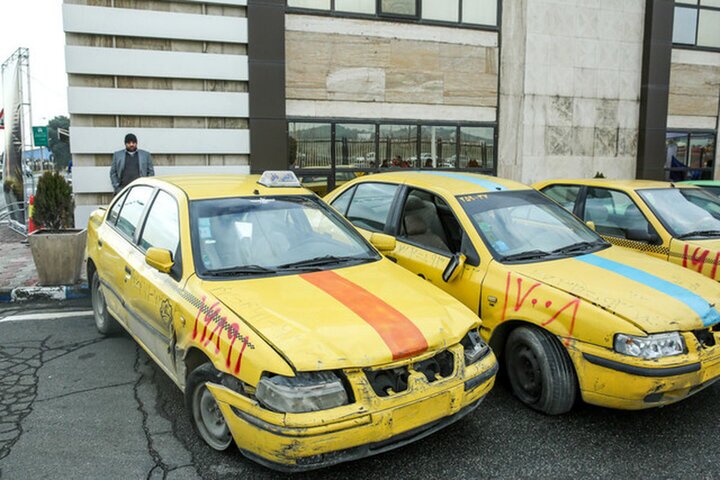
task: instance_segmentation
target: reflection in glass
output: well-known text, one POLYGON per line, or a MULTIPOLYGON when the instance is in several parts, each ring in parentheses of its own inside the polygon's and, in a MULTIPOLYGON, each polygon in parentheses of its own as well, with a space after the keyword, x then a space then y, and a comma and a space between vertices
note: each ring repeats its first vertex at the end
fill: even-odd
POLYGON ((402 15, 416 15, 416 0, 381 0, 381 12, 386 13, 402 15))
POLYGON ((444 0, 422 0, 422 6, 421 10, 422 14, 422 18, 426 19, 453 22, 458 22, 459 18, 459 2, 456 0, 452 1, 444 0))
POLYGON ((289 132, 288 146, 289 164, 289 168, 306 168, 329 167, 331 163, 331 124, 327 123, 318 123, 290 122, 288 126, 289 132))
POLYGON ((417 155, 417 127, 414 125, 380 125, 380 140, 379 153, 381 160, 381 167, 385 168, 392 167, 400 168, 401 167, 410 168, 410 159, 417 155))
POLYGON ((704 10, 700 10, 698 26, 697 45, 700 46, 720 48, 720 11, 704 10))
POLYGON ((335 127, 335 155, 337 168, 373 168, 377 166, 375 148, 375 124, 337 124, 335 127))
POLYGON ((491 25, 493 26, 497 24, 497 0, 462 0, 462 22, 483 25, 491 25))
POLYGON ((358 13, 375 14, 376 10, 376 0, 335 0, 335 10, 337 11, 358 13))
POLYGON ((475 168, 492 169, 494 166, 494 129, 491 127, 461 127, 460 132, 461 143, 460 146, 460 168, 475 168))
POLYGON ((697 19, 697 9, 689 8, 675 7, 673 26, 673 43, 689 44, 691 45, 695 44, 697 19))
POLYGON ((463 168, 467 163, 467 159, 457 159, 457 130, 455 126, 421 126, 421 152, 419 161, 413 158, 413 167, 418 168, 463 168))

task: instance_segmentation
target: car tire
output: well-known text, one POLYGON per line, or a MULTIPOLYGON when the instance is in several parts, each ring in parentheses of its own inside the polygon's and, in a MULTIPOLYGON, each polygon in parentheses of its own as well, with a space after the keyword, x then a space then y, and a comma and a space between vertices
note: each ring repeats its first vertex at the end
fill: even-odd
POLYGON ((99 277, 98 272, 94 270, 91 282, 91 298, 94 320, 98 332, 105 336, 109 336, 120 332, 121 328, 116 319, 108 312, 102 287, 99 277))
POLYGON ((185 403, 193 427, 200 437, 212 448, 218 451, 223 451, 229 448, 232 443, 233 439, 226 421, 214 397, 207 387, 206 383, 222 383, 222 373, 215 369, 211 363, 205 363, 193 370, 188 376, 185 391, 185 403))
POLYGON ((504 353, 507 375, 514 394, 519 400, 534 409, 549 415, 557 415, 571 411, 577 396, 577 380, 574 368, 567 354, 558 340, 547 331, 532 327, 518 327, 509 334, 504 353))

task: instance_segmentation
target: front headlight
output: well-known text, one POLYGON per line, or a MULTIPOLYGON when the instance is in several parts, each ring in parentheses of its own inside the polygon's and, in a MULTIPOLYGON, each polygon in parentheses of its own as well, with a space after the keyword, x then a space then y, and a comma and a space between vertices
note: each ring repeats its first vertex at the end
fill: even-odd
POLYGON ((464 348, 465 365, 470 365, 485 357, 489 353, 490 348, 482 339, 477 331, 478 330, 472 330, 460 341, 464 348))
POLYGON ((644 337, 640 337, 622 334, 616 334, 614 342, 614 348, 617 353, 645 359, 653 359, 683 354, 685 351, 685 343, 683 337, 677 332, 656 334, 644 337))
POLYGON ((298 413, 322 410, 341 406, 349 403, 348 396, 341 379, 334 372, 300 372, 294 377, 287 377, 279 375, 268 377, 263 377, 258 384, 255 395, 260 402, 271 410, 287 413, 298 413))

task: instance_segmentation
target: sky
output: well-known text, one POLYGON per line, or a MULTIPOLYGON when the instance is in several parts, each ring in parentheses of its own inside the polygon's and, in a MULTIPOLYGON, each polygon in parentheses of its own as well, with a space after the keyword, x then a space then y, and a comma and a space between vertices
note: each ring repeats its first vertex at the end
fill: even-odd
MULTIPOLYGON (((59 115, 67 115, 67 79, 64 62, 64 47, 65 41, 62 24, 62 0, 0 0, 0 63, 4 63, 19 47, 29 48, 32 115, 33 125, 46 125, 49 120, 59 115)), ((0 94, 0 105, 4 102, 0 94)))

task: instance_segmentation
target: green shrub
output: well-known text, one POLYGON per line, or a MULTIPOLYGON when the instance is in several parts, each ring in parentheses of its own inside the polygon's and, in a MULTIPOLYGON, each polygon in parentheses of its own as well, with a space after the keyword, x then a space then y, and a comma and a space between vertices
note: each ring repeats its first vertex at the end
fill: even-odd
POLYGON ((57 172, 45 172, 39 179, 35 196, 34 207, 32 218, 36 225, 40 228, 54 230, 73 228, 74 224, 74 204, 71 187, 64 178, 64 177, 57 172))

